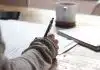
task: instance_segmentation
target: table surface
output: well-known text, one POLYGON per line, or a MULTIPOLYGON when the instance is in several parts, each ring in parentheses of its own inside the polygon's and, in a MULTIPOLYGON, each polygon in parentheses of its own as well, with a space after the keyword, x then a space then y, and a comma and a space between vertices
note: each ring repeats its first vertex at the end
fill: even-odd
MULTIPOLYGON (((64 59, 65 61, 61 61, 61 62, 64 66, 64 63, 62 62, 66 62, 65 64, 65 66, 67 62, 66 61, 70 61, 71 62, 72 61, 71 65, 72 64, 76 66, 75 67, 78 69, 68 69, 71 70, 81 70, 82 68, 88 70, 93 70, 91 69, 96 70, 100 69, 100 68, 96 67, 97 66, 99 66, 100 67, 100 65, 98 63, 100 59, 100 55, 99 51, 98 53, 84 47, 79 45, 77 45, 77 46, 68 52, 64 54, 64 55, 68 56, 66 58, 61 58, 61 60, 63 60, 64 59), (88 65, 86 66, 84 68, 84 65, 88 65), (78 68, 79 66, 80 68, 81 69, 78 68)), ((80 26, 100 26, 100 16, 91 15, 83 14, 77 14, 76 17, 76 23, 77 27, 80 26)), ((33 8, 33 10, 35 14, 34 13, 35 16, 33 20, 38 23, 42 23, 47 24, 50 20, 52 17, 56 18, 55 15, 55 11, 50 10, 38 9, 34 10, 33 8)), ((73 68, 73 66, 69 67, 71 66, 68 67, 73 68)))
MULTIPOLYGON (((68 56, 68 61, 73 55, 73 62, 77 63, 77 60, 78 61, 82 61, 82 62, 81 63, 83 62, 87 63, 88 60, 89 61, 91 59, 91 61, 93 60, 94 62, 95 60, 94 64, 96 61, 96 60, 98 60, 97 63, 98 61, 99 63, 100 57, 100 53, 99 52, 97 53, 86 48, 79 45, 77 45, 77 46, 65 54, 63 54, 68 56), (87 61, 84 61, 81 60, 87 60, 87 61), (75 60, 74 58, 75 56, 75 60)), ((52 17, 56 18, 55 15, 55 11, 42 9, 36 9, 32 8, 34 9, 29 9, 27 10, 32 11, 32 17, 31 17, 27 17, 31 19, 32 18, 33 21, 37 23, 41 23, 39 24, 44 23, 45 24, 49 23, 49 22, 52 17)), ((85 14, 77 14, 76 17, 76 25, 79 26, 100 26, 100 16, 89 15, 85 14)), ((90 70, 92 70, 88 68, 88 69, 87 68, 86 66, 86 70, 90 70)), ((65 60, 67 61, 67 56, 65 60)), ((92 69, 95 70, 99 70, 97 69, 92 69)), ((78 69, 76 70, 80 70, 82 69, 78 69)), ((92 63, 93 64, 92 62, 89 63, 91 64, 92 63)), ((81 62, 78 62, 79 64, 81 62)), ((69 70, 74 70, 72 69, 71 69, 69 70)), ((4 8, 3 6, 2 8, 4 8)), ((14 8, 13 10, 15 10, 14 8)), ((91 68, 91 65, 90 66, 91 68)))

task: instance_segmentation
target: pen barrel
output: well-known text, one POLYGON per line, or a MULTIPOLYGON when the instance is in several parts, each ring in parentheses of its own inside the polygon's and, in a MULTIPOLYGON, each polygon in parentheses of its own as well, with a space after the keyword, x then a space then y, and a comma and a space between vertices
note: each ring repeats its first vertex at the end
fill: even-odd
POLYGON ((47 29, 44 35, 44 37, 48 37, 47 36, 51 29, 53 22, 54 18, 51 18, 53 19, 49 22, 51 23, 49 24, 47 29))
POLYGON ((52 26, 52 25, 51 23, 48 27, 48 28, 44 36, 45 37, 47 37, 48 33, 49 33, 52 26))

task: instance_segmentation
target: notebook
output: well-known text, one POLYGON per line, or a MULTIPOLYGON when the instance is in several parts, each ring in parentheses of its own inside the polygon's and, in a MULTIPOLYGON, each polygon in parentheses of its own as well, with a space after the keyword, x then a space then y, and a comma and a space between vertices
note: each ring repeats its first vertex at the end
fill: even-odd
POLYGON ((58 30, 58 34, 69 39, 73 40, 79 44, 90 49, 95 51, 98 52, 100 51, 100 26, 79 26, 81 27, 77 27, 69 29, 58 30))
MULTIPOLYGON (((0 20, 0 24, 2 31, 4 41, 6 45, 5 56, 9 58, 9 59, 19 57, 23 51, 24 50, 29 47, 30 43, 33 41, 35 37, 43 37, 45 32, 48 25, 40 24, 26 22, 22 21, 10 20, 0 20)), ((55 35, 56 39, 60 42, 58 43, 59 49, 58 54, 60 54, 66 51, 66 50, 69 51, 69 49, 74 48, 72 47, 76 45, 76 44, 75 42, 71 40, 66 40, 68 39, 64 38, 63 37, 56 34, 55 35)), ((51 30, 51 34, 53 31, 54 30, 51 30)))
POLYGON ((2 30, 3 38, 6 45, 5 56, 9 58, 15 58, 19 56, 20 56, 23 51, 24 50, 29 47, 30 43, 34 40, 35 37, 43 37, 46 30, 47 26, 46 26, 42 24, 31 23, 22 21, 10 20, 5 21, 7 20, 3 21, 0 21, 0 25, 2 30))

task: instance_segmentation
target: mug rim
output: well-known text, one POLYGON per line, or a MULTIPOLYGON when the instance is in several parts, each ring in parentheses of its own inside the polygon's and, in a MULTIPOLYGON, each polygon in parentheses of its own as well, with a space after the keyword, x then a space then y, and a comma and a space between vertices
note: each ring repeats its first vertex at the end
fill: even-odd
POLYGON ((62 6, 69 6, 76 5, 76 3, 74 2, 68 2, 64 1, 60 1, 55 3, 58 4, 62 6), (69 3, 69 4, 68 5, 68 3, 69 3))

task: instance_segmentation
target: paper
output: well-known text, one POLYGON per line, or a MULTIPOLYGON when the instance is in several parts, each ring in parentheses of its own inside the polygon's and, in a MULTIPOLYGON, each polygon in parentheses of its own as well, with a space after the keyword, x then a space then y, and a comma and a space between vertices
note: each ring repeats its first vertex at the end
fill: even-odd
POLYGON ((100 58, 100 52, 96 52, 89 49, 85 47, 78 45, 77 46, 73 48, 73 49, 66 53, 69 54, 78 56, 82 56, 91 58, 99 60, 100 58))
POLYGON ((45 24, 45 26, 42 24, 38 24, 25 22, 17 21, 9 20, 7 21, 1 21, 0 25, 1 25, 3 36, 4 40, 6 44, 5 56, 7 56, 9 58, 15 58, 21 55, 22 51, 29 47, 30 43, 34 40, 35 37, 43 37, 44 33, 46 30, 47 26, 45 24))
POLYGON ((55 35, 57 39, 59 42, 58 44, 59 46, 58 54, 61 54, 69 49, 77 44, 77 43, 72 40, 68 40, 68 39, 63 37, 59 35, 55 35))
POLYGON ((63 55, 57 56, 58 61, 57 70, 100 70, 100 60, 94 59, 88 57, 80 56, 69 55, 67 54, 68 55, 63 55))
MULTIPOLYGON (((35 37, 43 37, 48 25, 38 24, 25 22, 19 21, 10 20, 6 21, 1 21, 0 26, 1 24, 2 29, 3 37, 6 44, 6 48, 5 55, 9 58, 15 58, 21 55, 22 51, 29 47, 30 43, 34 40, 35 37)), ((76 44, 76 43, 71 40, 67 40, 67 39, 56 34, 55 35, 56 39, 60 42, 58 43, 59 47, 59 54, 63 52, 76 44)))
POLYGON ((100 26, 80 26, 75 28, 63 30, 59 30, 59 33, 62 33, 76 39, 89 44, 95 46, 99 46, 100 44, 100 36, 99 38, 100 34, 100 26))

